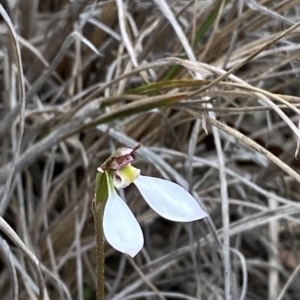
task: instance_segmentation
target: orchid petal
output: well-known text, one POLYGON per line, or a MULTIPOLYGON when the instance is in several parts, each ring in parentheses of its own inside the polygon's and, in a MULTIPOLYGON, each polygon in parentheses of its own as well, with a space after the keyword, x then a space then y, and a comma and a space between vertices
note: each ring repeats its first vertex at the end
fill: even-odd
POLYGON ((127 205, 121 197, 113 190, 110 194, 108 199, 104 210, 103 223, 103 228, 105 237, 108 243, 114 248, 119 251, 127 254, 133 257, 142 249, 144 241, 142 230, 135 217, 127 205))
POLYGON ((185 189, 178 185, 172 182, 162 179, 140 175, 134 182, 137 187, 146 201, 153 210, 166 219, 174 221, 183 222, 188 222, 201 219, 207 216, 207 213, 203 211, 198 203, 185 189))

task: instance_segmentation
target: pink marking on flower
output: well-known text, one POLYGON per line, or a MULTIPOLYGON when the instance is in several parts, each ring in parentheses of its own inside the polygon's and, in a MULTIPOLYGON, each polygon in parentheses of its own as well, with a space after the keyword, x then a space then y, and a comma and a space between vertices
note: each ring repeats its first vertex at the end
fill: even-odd
POLYGON ((134 148, 120 148, 114 153, 101 165, 100 169, 104 171, 107 170, 119 170, 124 167, 128 165, 133 159, 132 154, 141 147, 141 144, 137 144, 134 148))

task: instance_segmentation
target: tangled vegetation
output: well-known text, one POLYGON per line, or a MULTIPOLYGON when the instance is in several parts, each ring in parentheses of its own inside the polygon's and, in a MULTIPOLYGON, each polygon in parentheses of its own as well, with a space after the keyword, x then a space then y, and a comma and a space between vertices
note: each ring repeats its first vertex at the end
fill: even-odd
POLYGON ((16 0, 1 2, 0 80, 2 88, 0 103, 0 230, 0 289, 1 299, 66 299, 93 300, 96 294, 95 233, 91 208, 97 167, 120 146, 133 147, 139 143, 144 146, 136 153, 135 164, 143 174, 172 180, 189 191, 210 216, 194 223, 175 223, 164 220, 148 207, 134 186, 121 192, 143 228, 145 247, 134 259, 117 252, 106 244, 105 284, 107 300, 150 299, 215 300, 219 299, 282 300, 299 299, 300 196, 299 62, 300 0, 205 0, 181 1, 161 0, 131 1, 127 0, 95 1, 16 0))

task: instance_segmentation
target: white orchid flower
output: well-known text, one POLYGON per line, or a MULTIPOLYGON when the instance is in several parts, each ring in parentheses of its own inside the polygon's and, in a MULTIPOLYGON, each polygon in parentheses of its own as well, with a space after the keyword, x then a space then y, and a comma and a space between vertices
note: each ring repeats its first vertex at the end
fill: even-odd
POLYGON ((143 234, 140 226, 130 209, 121 197, 120 197, 115 189, 125 188, 132 183, 136 185, 143 197, 152 209, 164 218, 172 221, 183 222, 189 222, 201 219, 207 216, 198 203, 184 188, 172 182, 158 178, 140 175, 140 170, 132 166, 130 163, 133 159, 131 154, 141 146, 139 144, 134 148, 121 148, 105 161, 97 171, 105 173, 107 185, 108 195, 104 210, 103 219, 103 229, 106 240, 112 247, 119 251, 127 254, 133 257, 142 249, 144 242, 143 234))

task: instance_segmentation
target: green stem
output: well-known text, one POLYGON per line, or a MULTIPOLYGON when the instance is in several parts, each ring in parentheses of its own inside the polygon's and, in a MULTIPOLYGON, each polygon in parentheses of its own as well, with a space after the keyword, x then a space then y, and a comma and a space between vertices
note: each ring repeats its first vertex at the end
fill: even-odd
POLYGON ((93 211, 95 227, 96 241, 96 252, 97 274, 97 300, 104 300, 105 293, 104 284, 105 280, 104 273, 104 242, 103 221, 103 217, 105 205, 108 198, 108 181, 109 177, 108 173, 104 173, 98 172, 96 178, 95 193, 95 197, 93 203, 93 211))
POLYGON ((103 215, 105 204, 106 203, 99 203, 94 205, 96 205, 96 206, 94 210, 94 221, 95 225, 96 241, 96 250, 97 270, 97 300, 104 300, 104 243, 103 222, 103 215))

